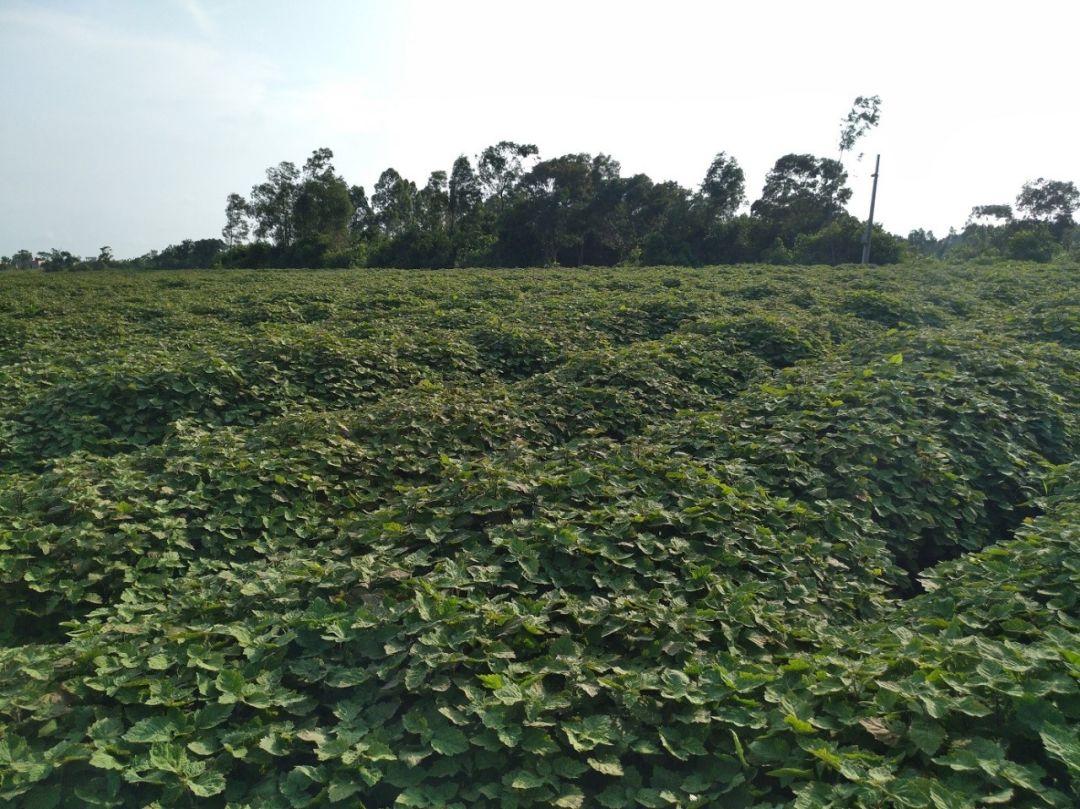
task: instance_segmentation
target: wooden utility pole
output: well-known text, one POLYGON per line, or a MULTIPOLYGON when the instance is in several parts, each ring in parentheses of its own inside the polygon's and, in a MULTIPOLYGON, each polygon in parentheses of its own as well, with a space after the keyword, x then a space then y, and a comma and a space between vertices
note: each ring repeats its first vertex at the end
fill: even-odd
POLYGON ((869 216, 863 238, 862 264, 865 265, 869 264, 872 231, 873 225, 878 181, 880 164, 880 153, 876 157, 875 167, 869 216))

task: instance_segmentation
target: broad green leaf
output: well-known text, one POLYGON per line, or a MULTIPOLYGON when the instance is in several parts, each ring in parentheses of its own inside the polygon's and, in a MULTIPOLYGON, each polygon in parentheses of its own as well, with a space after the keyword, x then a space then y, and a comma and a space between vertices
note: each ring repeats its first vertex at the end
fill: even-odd
POLYGON ((129 742, 146 744, 170 741, 179 731, 171 720, 162 716, 153 716, 139 721, 130 727, 123 735, 124 740, 129 742))
POLYGON ((431 747, 437 752, 444 755, 454 755, 465 752, 469 747, 468 738, 460 729, 447 724, 440 724, 432 733, 430 741, 431 747))
POLYGON ((221 773, 212 771, 205 771, 192 778, 185 780, 186 787, 197 797, 209 797, 223 792, 226 786, 225 778, 221 773))
POLYGON ((1080 742, 1076 733, 1072 732, 1061 726, 1048 725, 1039 730, 1040 737, 1048 753, 1052 756, 1065 764, 1069 770, 1075 774, 1080 774, 1080 742))
POLYGON ((617 776, 621 776, 624 774, 623 769, 619 760, 616 756, 610 754, 600 757, 593 757, 587 758, 587 764, 593 769, 606 775, 617 776))
POLYGON ((908 736, 922 752, 929 756, 935 755, 946 737, 944 729, 937 723, 921 717, 912 720, 908 732, 908 736))

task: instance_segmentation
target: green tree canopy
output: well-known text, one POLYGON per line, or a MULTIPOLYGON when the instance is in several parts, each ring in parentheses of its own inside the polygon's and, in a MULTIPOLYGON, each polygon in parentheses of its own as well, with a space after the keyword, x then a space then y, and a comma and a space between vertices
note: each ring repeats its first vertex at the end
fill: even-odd
POLYGON ((810 154, 787 154, 778 159, 768 174, 760 197, 751 207, 752 213, 770 223, 775 235, 780 237, 786 245, 792 246, 798 234, 816 231, 842 212, 852 193, 846 184, 847 173, 839 161, 826 158, 818 158, 810 154))

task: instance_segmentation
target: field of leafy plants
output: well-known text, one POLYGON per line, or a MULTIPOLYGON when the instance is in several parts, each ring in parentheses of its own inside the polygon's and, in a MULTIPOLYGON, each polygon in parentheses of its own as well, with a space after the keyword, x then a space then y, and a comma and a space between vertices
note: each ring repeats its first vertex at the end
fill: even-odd
POLYGON ((881 269, 772 267, 428 272, 334 271, 15 274, 0 277, 0 805, 18 807, 476 807, 1076 807, 1080 797, 1080 268, 1043 265, 925 265, 881 269))

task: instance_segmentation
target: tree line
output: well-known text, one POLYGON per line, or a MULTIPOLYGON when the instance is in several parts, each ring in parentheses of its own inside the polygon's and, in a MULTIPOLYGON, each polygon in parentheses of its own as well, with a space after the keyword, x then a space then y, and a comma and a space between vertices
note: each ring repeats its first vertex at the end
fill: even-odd
POLYGON ((1024 184, 1013 204, 1003 203, 980 205, 973 207, 962 231, 952 230, 942 238, 935 237, 932 231, 913 230, 906 240, 914 255, 961 259, 990 258, 1000 257, 1045 262, 1064 252, 1074 259, 1080 259, 1080 229, 1072 216, 1080 207, 1080 192, 1074 182, 1041 178, 1024 184))
MULTIPOLYGON (((776 160, 757 199, 746 209, 745 174, 733 156, 717 153, 696 189, 670 181, 656 182, 644 174, 623 177, 618 161, 607 155, 578 153, 542 160, 535 145, 501 141, 472 158, 459 156, 448 171, 433 171, 422 188, 391 167, 383 171, 369 194, 363 186, 351 185, 335 170, 331 149, 317 148, 301 167, 286 161, 272 167, 247 196, 235 193, 227 198, 222 238, 191 240, 121 262, 104 246, 96 258, 82 259, 60 249, 0 258, 5 268, 86 269, 121 266, 169 269, 189 267, 348 267, 564 266, 638 264, 700 265, 752 262, 783 264, 834 264, 860 261, 864 222, 845 211, 852 192, 841 160, 791 153, 776 160)), ((914 230, 905 239, 874 226, 872 261, 883 264, 920 256, 947 258, 1002 257, 1046 262, 1063 251, 1080 252, 1080 238, 1073 216, 1080 204, 1075 183, 1041 178, 1024 185, 1014 204, 977 205, 963 228, 938 239, 931 231, 914 230)))
MULTIPOLYGON (((335 168, 330 148, 317 148, 301 167, 287 160, 269 168, 248 195, 228 195, 221 238, 190 240, 119 263, 105 246, 96 259, 82 259, 59 250, 0 257, 0 268, 89 269, 111 266, 159 268, 208 267, 378 267, 437 268, 467 266, 698 265, 754 262, 780 264, 834 264, 860 261, 865 224, 845 209, 852 195, 843 159, 880 120, 880 97, 859 95, 842 123, 837 159, 793 152, 776 159, 758 196, 747 209, 745 173, 735 158, 723 151, 716 154, 696 188, 686 188, 673 181, 658 182, 643 174, 623 176, 619 162, 607 154, 572 153, 542 160, 536 145, 502 140, 472 157, 460 155, 448 170, 432 171, 423 187, 388 167, 370 190, 348 183, 335 168)), ((872 260, 882 265, 920 256, 969 259, 977 256, 1046 261, 1061 253, 1080 254, 1080 240, 1073 217, 1080 199, 1075 183, 1041 178, 1023 185, 1015 204, 976 205, 964 228, 939 238, 921 228, 902 238, 874 225, 872 260)))
MULTIPOLYGON (((335 170, 330 149, 317 149, 300 169, 287 161, 267 170, 265 181, 253 187, 249 196, 230 194, 226 208, 224 266, 336 266, 413 267, 662 264, 694 265, 760 261, 814 263, 857 262, 861 251, 862 223, 844 210, 851 193, 841 161, 807 154, 789 154, 777 160, 749 213, 738 213, 746 200, 744 172, 735 158, 723 152, 715 156, 698 187, 690 190, 674 182, 656 182, 644 174, 623 177, 619 163, 609 155, 577 153, 541 160, 536 145, 501 140, 472 159, 462 154, 448 171, 433 171, 422 188, 390 167, 382 173, 369 194, 363 186, 349 185, 335 170)), ((878 228, 875 234, 875 260, 884 264, 902 257, 902 240, 878 228)))

